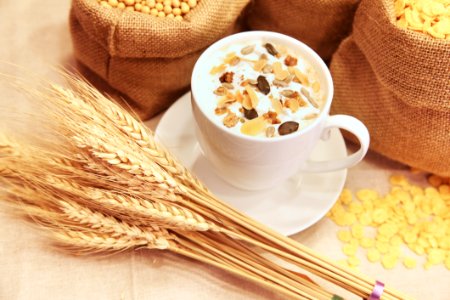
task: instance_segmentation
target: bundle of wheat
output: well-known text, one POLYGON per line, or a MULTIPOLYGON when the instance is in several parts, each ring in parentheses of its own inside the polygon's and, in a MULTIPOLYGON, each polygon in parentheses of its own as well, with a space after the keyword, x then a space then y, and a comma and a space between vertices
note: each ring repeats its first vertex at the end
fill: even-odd
MULTIPOLYGON (((59 244, 74 254, 87 254, 101 252, 116 252, 134 248, 165 249, 218 267, 253 281, 293 299, 342 299, 302 276, 266 258, 268 254, 307 271, 348 290, 356 295, 366 298, 372 293, 375 281, 336 264, 298 243, 273 231, 246 216, 218 199, 159 143, 145 126, 84 81, 68 74, 69 89, 53 84, 35 89, 24 87, 26 92, 41 103, 47 115, 41 118, 49 121, 48 127, 51 137, 36 143, 30 142, 24 143, 0 136, 0 184, 6 192, 5 200, 20 213, 43 225, 59 244)), ((385 288, 381 299, 408 299, 390 288, 385 288)))

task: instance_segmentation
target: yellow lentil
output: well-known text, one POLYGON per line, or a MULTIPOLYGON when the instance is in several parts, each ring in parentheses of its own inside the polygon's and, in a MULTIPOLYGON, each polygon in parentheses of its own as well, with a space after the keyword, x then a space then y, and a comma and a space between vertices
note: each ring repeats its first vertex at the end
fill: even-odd
MULTIPOLYGON (((438 39, 450 39, 450 1, 446 0, 395 0, 395 12, 397 20, 397 25, 401 28, 423 33, 438 39)), ((439 183, 434 176, 429 183, 433 185, 439 183)))
POLYGON ((338 231, 338 236, 339 240, 341 240, 343 242, 350 242, 350 241, 352 237, 351 233, 349 231, 345 231, 342 230, 338 231))
POLYGON ((356 267, 360 265, 360 261, 357 257, 353 256, 351 256, 347 258, 348 265, 352 267, 356 267))
MULTIPOLYGON (((427 177, 428 186, 423 187, 410 184, 407 178, 403 175, 392 175, 390 179, 391 191, 382 197, 376 190, 362 189, 356 192, 356 197, 353 197, 352 193, 348 188, 343 190, 337 202, 327 215, 337 225, 348 228, 348 230, 339 230, 337 234, 339 240, 344 243, 342 250, 347 257, 347 264, 351 266, 350 260, 355 260, 359 247, 366 249, 367 260, 374 263, 380 261, 384 268, 391 269, 397 265, 405 246, 419 256, 426 256, 426 263, 422 266, 426 269, 438 264, 443 264, 450 269, 450 192, 449 179, 433 175, 427 177)), ((401 259, 403 264, 408 269, 416 268, 417 263, 415 257, 409 256, 401 259)), ((427 176, 421 173, 413 176, 427 176)))
POLYGON ((349 244, 344 244, 343 248, 342 249, 344 254, 346 254, 348 256, 352 256, 356 254, 357 250, 357 246, 356 246, 349 244))
POLYGON ((380 261, 381 255, 379 251, 376 249, 372 248, 367 251, 367 257, 370 262, 376 262, 380 261))
POLYGON ((414 269, 416 267, 417 263, 417 262, 414 258, 410 257, 405 257, 403 261, 404 266, 409 269, 414 269))

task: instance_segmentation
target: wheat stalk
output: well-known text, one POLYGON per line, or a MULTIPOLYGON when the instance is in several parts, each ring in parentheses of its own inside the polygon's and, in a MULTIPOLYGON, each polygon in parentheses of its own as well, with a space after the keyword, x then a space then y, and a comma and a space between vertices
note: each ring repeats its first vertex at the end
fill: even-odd
MULTIPOLYGON (((20 170, 20 177, 27 180, 29 184, 36 183, 40 183, 36 189, 47 190, 57 189, 55 195, 60 195, 61 191, 72 194, 76 197, 78 202, 83 200, 87 203, 93 205, 97 204, 97 208, 106 211, 111 214, 117 214, 123 218, 127 218, 133 222, 143 224, 159 224, 169 228, 184 230, 206 231, 207 230, 218 230, 216 225, 211 222, 206 220, 199 214, 173 203, 165 203, 165 201, 156 201, 148 199, 137 198, 130 195, 114 193, 103 189, 85 186, 87 182, 78 183, 75 177, 68 179, 63 177, 63 168, 59 171, 60 175, 50 175, 38 176, 37 172, 38 168, 57 170, 59 165, 73 167, 74 163, 66 158, 57 157, 55 153, 49 161, 41 161, 44 159, 36 155, 29 157, 25 163, 21 160, 14 162, 9 162, 9 168, 20 170)), ((25 147, 11 141, 6 141, 2 144, 14 153, 15 158, 19 156, 19 151, 25 149, 25 147)), ((159 199, 159 193, 157 196, 152 199, 159 199)))
MULTIPOLYGON (((71 182, 63 187, 51 185, 51 180, 33 178, 36 172, 18 162, 19 170, 9 169, 7 163, 23 160, 27 162, 32 156, 16 157, 2 156, 0 146, 0 166, 18 176, 2 180, 15 188, 9 191, 23 200, 24 204, 52 210, 45 221, 54 232, 73 240, 73 246, 92 237, 99 245, 96 249, 104 250, 109 243, 114 243, 114 234, 118 235, 117 243, 125 245, 137 236, 122 236, 133 228, 142 230, 152 224, 163 226, 172 238, 167 247, 171 250, 213 264, 282 292, 296 299, 328 299, 331 294, 298 279, 291 273, 264 259, 259 252, 265 252, 305 269, 358 295, 366 297, 370 294, 374 281, 336 265, 303 246, 276 233, 232 208, 212 195, 193 175, 173 159, 167 151, 155 141, 151 133, 141 124, 123 110, 112 104, 92 87, 74 78, 70 83, 76 87, 75 92, 52 84, 44 93, 30 93, 43 98, 50 111, 50 118, 66 146, 61 150, 56 147, 52 150, 58 160, 50 164, 40 161, 33 166, 49 172, 57 179, 71 182), (68 216, 73 204, 89 210, 68 216), (17 183, 27 179, 31 184, 31 189, 22 191, 17 183), (132 227, 119 229, 112 227, 116 221, 132 227), (103 225, 98 225, 102 216, 111 219, 103 225), (53 214, 60 209, 62 204, 64 211, 63 217, 53 214), (248 245, 254 247, 259 251, 249 251, 248 245), (83 228, 79 232, 85 236, 77 236, 77 228, 83 228), (137 225, 132 222, 134 218, 142 222, 137 225), (199 228, 192 224, 202 224, 199 228)), ((407 298, 388 287, 382 297, 387 300, 407 298)), ((119 250, 119 246, 110 245, 108 249, 119 250)), ((143 243, 139 237, 134 245, 143 243)), ((12 151, 3 147, 5 153, 12 151)))

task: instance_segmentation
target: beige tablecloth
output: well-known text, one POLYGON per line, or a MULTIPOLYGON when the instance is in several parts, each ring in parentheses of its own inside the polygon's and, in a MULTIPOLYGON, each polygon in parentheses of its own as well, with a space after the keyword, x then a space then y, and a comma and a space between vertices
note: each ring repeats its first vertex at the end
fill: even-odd
MULTIPOLYGON (((171 254, 154 251, 137 251, 109 257, 73 257, 57 251, 50 246, 49 241, 30 225, 9 215, 4 208, 0 208, 0 300, 49 299, 228 299, 280 299, 282 298, 220 270, 171 254)), ((0 0, 0 72, 8 72, 17 75, 32 71, 45 76, 54 77, 53 65, 69 66, 74 64, 67 21, 69 1, 48 0, 44 1, 31 0, 15 1, 0 0), (27 71, 19 70, 3 63, 13 63, 25 67, 27 71)), ((394 270, 386 271, 378 264, 369 264, 363 259, 361 271, 370 276, 381 280, 418 299, 450 300, 450 272, 440 265, 427 271, 420 267, 414 270, 407 270, 399 264, 394 270)), ((371 153, 362 163, 349 171, 347 185, 351 189, 366 187, 378 188, 383 193, 388 188, 387 179, 392 172, 407 172, 407 168, 371 153)), ((28 113, 33 111, 33 103, 27 102, 4 85, 0 83, 0 128, 5 126, 14 131, 23 130, 33 133, 38 132, 38 128, 27 126, 28 113)), ((305 231, 292 237, 332 259, 344 259, 336 234, 337 228, 331 221, 324 219, 305 231)), ((151 127, 155 127, 158 119, 150 121, 151 127)))

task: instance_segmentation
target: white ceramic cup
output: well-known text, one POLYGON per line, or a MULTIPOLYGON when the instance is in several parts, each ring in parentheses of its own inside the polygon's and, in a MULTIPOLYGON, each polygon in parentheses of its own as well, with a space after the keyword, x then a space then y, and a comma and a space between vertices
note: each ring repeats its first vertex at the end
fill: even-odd
POLYGON ((368 130, 362 122, 352 116, 342 115, 328 116, 333 96, 333 84, 330 72, 320 57, 310 48, 298 40, 282 34, 264 31, 249 31, 228 36, 218 41, 205 50, 195 64, 191 80, 192 99, 191 99, 193 112, 196 123, 196 134, 203 153, 220 177, 229 183, 239 188, 247 190, 260 190, 272 187, 294 175, 300 172, 327 172, 347 168, 353 166, 363 159, 368 149, 370 141, 368 130), (231 44, 248 44, 250 41, 261 42, 284 46, 304 59, 316 70, 320 84, 325 93, 326 102, 320 115, 306 128, 291 134, 272 138, 248 136, 233 132, 224 126, 213 121, 214 111, 206 111, 203 101, 211 101, 212 91, 205 88, 204 82, 211 76, 209 72, 213 66, 212 58, 216 52, 231 44), (358 139, 361 145, 358 151, 344 158, 335 160, 317 162, 308 160, 314 147, 321 138, 326 139, 331 128, 342 128, 354 134, 358 139))

